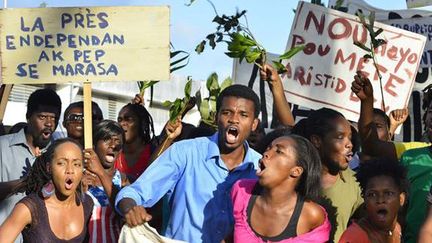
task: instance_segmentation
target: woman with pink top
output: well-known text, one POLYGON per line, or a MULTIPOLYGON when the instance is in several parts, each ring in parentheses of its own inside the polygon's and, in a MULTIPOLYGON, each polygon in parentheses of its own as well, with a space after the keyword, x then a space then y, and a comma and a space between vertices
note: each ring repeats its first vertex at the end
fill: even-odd
POLYGON ((321 165, 319 154, 311 143, 305 138, 293 135, 276 138, 267 149, 259 163, 257 171, 258 180, 240 180, 233 187, 232 192, 233 208, 235 224, 234 229, 234 242, 328 242, 331 227, 325 209, 311 200, 319 198, 321 165))

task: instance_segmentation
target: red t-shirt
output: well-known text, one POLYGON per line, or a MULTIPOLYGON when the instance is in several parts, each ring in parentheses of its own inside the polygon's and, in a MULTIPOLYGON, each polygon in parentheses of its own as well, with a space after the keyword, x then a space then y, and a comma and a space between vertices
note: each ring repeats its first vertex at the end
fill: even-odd
POLYGON ((135 181, 144 171, 148 166, 150 164, 148 163, 152 152, 151 153, 151 148, 150 144, 146 144, 138 160, 134 165, 133 167, 129 167, 127 162, 125 158, 125 155, 122 151, 119 156, 115 162, 115 168, 117 169, 124 174, 126 174, 128 178, 131 183, 135 181))
POLYGON ((353 222, 344 232, 341 237, 339 241, 339 243, 370 243, 370 241, 368 237, 367 232, 360 227, 357 223, 353 222))

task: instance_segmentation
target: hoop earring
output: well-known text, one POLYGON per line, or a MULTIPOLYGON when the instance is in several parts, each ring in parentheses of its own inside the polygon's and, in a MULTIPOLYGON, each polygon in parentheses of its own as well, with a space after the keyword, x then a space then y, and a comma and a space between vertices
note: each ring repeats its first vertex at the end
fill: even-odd
POLYGON ((47 199, 47 198, 51 197, 54 193, 55 192, 55 188, 52 182, 52 180, 50 180, 50 181, 46 183, 43 187, 41 191, 42 193, 43 198, 47 199))

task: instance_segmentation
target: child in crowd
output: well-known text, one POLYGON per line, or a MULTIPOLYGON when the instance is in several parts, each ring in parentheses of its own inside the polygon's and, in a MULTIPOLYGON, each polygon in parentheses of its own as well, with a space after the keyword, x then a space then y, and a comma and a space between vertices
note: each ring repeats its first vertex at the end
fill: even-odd
POLYGON ((11 214, 0 227, 0 242, 12 242, 22 232, 24 242, 85 242, 88 235, 87 227, 93 206, 93 202, 89 196, 80 192, 81 182, 83 171, 83 155, 81 146, 76 142, 70 139, 60 139, 53 142, 43 154, 36 159, 29 173, 21 182, 13 192, 26 192, 27 196, 17 203, 11 214))
POLYGON ((234 242, 325 242, 329 241, 330 227, 326 211, 312 200, 318 198, 320 185, 321 164, 318 152, 307 139, 295 135, 281 136, 274 140, 264 153, 257 170, 258 180, 248 179, 241 180, 235 183, 232 190, 233 210, 235 223, 234 230, 234 242))
POLYGON ((93 129, 93 137, 94 149, 86 149, 84 154, 85 168, 92 173, 86 173, 83 182, 88 189, 87 193, 91 196, 95 205, 89 225, 89 231, 90 235, 89 242, 98 242, 102 243, 109 242, 117 242, 119 237, 121 227, 120 218, 116 217, 115 211, 113 205, 117 192, 125 185, 129 184, 127 177, 114 168, 114 163, 120 153, 124 139, 124 132, 118 123, 108 120, 103 120, 93 129))
POLYGON ((356 175, 362 191, 362 195, 365 201, 364 206, 366 210, 366 216, 351 224, 343 234, 339 242, 342 243, 382 243, 386 242, 397 243, 401 242, 401 228, 397 221, 399 209, 403 206, 408 188, 408 182, 405 169, 401 164, 388 159, 380 158, 367 161, 360 165, 359 170, 356 175))

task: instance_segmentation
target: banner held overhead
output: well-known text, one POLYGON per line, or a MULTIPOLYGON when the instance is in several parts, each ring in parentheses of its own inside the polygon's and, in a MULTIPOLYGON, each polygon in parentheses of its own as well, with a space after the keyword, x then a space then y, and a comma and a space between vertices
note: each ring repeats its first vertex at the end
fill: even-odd
POLYGON ((102 7, 80 8, 43 8, 21 9, 6 9, 0 10, 0 42, 2 71, 1 76, 2 83, 25 83, 30 84, 47 83, 111 81, 169 80, 169 7, 102 7))
MULTIPOLYGON (((298 45, 306 45, 304 50, 285 62, 288 72, 284 77, 284 84, 289 102, 315 109, 325 106, 340 111, 350 120, 358 120, 360 108, 360 102, 351 91, 350 86, 354 76, 358 70, 366 73, 374 86, 374 90, 378 93, 380 89, 380 83, 374 65, 370 59, 364 59, 366 52, 353 44, 355 40, 369 46, 370 39, 367 30, 356 16, 305 2, 299 2, 286 50, 298 45)), ((405 107, 408 103, 411 92, 426 40, 424 36, 379 23, 375 23, 375 29, 382 28, 383 32, 379 37, 385 39, 387 43, 375 49, 374 52, 379 65, 378 67, 382 76, 384 94, 387 111, 405 107)), ((380 107, 381 97, 376 95, 375 107, 380 107)))

